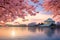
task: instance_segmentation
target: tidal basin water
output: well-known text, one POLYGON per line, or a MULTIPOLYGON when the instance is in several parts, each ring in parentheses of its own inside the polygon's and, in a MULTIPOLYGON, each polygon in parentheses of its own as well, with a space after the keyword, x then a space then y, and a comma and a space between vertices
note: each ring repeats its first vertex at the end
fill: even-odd
POLYGON ((60 29, 56 29, 46 28, 34 27, 0 27, 0 40, 60 40, 60 29))

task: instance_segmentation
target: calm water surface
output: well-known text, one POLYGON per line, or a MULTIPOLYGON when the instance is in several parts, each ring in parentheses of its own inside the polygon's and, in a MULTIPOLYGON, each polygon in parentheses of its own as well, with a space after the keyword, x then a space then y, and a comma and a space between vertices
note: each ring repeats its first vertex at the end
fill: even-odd
POLYGON ((0 27, 0 40, 60 40, 60 29, 55 29, 45 28, 33 27, 0 27))

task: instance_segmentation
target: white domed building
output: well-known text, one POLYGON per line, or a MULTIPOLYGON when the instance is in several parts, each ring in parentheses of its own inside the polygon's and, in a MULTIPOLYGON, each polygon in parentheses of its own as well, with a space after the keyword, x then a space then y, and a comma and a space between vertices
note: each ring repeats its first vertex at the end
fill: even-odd
POLYGON ((49 18, 46 20, 45 20, 43 25, 39 25, 42 26, 50 26, 51 24, 55 24, 55 21, 53 19, 49 18))
POLYGON ((55 24, 55 21, 53 19, 49 18, 43 22, 46 24, 55 24))

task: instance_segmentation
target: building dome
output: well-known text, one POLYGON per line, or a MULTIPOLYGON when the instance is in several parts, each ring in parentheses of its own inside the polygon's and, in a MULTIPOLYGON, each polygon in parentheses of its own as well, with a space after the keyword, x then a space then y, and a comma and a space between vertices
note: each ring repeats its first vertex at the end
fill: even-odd
POLYGON ((48 18, 48 19, 43 22, 56 22, 50 18, 48 18))

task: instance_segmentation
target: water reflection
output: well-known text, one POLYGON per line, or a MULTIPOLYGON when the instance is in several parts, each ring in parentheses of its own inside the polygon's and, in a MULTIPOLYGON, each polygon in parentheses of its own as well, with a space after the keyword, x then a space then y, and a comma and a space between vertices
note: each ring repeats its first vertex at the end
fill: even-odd
POLYGON ((54 35, 55 29, 49 29, 45 31, 45 33, 48 37, 52 37, 54 35))
POLYGON ((56 39, 60 40, 60 29, 56 29, 46 28, 34 27, 0 27, 0 39, 4 39, 2 38, 6 39, 10 39, 11 40, 12 37, 14 40, 58 40, 56 39))
POLYGON ((28 31, 32 32, 36 32, 36 29, 38 28, 34 27, 28 27, 28 31))

